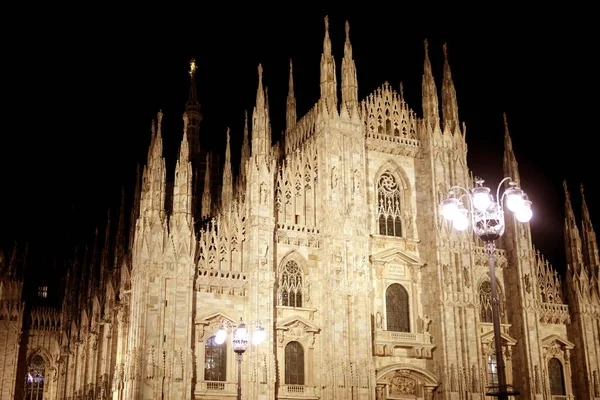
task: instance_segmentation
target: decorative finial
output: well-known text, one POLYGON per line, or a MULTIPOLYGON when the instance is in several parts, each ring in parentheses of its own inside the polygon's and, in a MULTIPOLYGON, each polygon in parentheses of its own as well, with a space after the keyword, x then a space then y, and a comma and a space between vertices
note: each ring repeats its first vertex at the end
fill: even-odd
POLYGON ((325 22, 325 29, 327 33, 328 31, 329 25, 328 20, 328 16, 325 16, 324 20, 325 22))
POLYGON ((184 133, 187 132, 187 128, 189 123, 189 119, 187 115, 187 114, 184 113, 183 117, 184 127, 184 133))
POLYGON ((258 70, 259 82, 262 82, 262 77, 263 71, 262 64, 259 64, 258 66, 258 70))
POLYGON ((428 51, 428 41, 429 40, 425 39, 424 42, 425 53, 429 52, 428 51))
POLYGON ((348 19, 347 21, 346 19, 345 26, 346 40, 349 40, 349 33, 350 27, 348 19))
POLYGON ((442 47, 443 47, 443 51, 444 57, 447 61, 447 45, 445 42, 442 47))
POLYGON ((194 58, 193 57, 190 61, 190 68, 189 73, 191 77, 194 77, 196 72, 197 68, 196 62, 194 58))
POLYGON ((583 183, 580 183, 580 190, 581 196, 584 196, 584 187, 583 183))
POLYGON ((404 98, 403 83, 401 80, 400 85, 400 97, 403 99, 404 98))
POLYGON ((564 179, 563 182, 563 188, 566 194, 568 194, 568 189, 566 179, 564 179))

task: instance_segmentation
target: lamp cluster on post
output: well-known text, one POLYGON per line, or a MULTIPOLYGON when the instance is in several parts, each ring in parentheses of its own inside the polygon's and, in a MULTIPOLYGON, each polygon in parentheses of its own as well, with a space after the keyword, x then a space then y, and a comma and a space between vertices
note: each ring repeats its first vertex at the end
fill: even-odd
POLYGON ((498 380, 497 388, 493 387, 489 395, 496 396, 500 400, 506 400, 509 396, 518 394, 507 387, 506 374, 502 352, 499 300, 496 283, 494 257, 495 247, 495 240, 501 237, 505 231, 504 206, 514 213, 517 220, 523 223, 528 222, 532 216, 532 203, 512 178, 506 177, 499 184, 494 198, 488 187, 483 186, 484 180, 476 179, 476 186, 470 190, 460 186, 453 186, 450 190, 447 198, 441 202, 441 212, 444 218, 452 222, 453 227, 458 231, 464 231, 471 226, 474 234, 485 243, 485 249, 489 257, 492 313, 496 364, 498 380), (501 193, 502 185, 508 182, 508 187, 501 193))
MULTIPOLYGON (((232 350, 237 354, 238 368, 237 399, 241 400, 241 364, 244 354, 248 347, 249 339, 249 332, 246 323, 244 323, 241 317, 238 326, 233 326, 229 321, 225 320, 221 325, 215 337, 215 341, 218 345, 222 344, 226 341, 228 330, 232 330, 232 350)), ((262 321, 253 321, 248 324, 256 325, 256 327, 252 334, 252 344, 259 345, 266 338, 266 332, 264 327, 262 321)))

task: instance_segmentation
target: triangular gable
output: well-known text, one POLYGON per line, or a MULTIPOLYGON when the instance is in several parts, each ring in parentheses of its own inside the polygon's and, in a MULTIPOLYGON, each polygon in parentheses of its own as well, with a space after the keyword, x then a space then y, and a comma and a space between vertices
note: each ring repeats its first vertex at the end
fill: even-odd
POLYGON ((311 321, 305 319, 299 316, 292 316, 281 320, 277 322, 276 329, 285 331, 291 329, 289 328, 298 324, 301 324, 305 326, 305 332, 313 332, 317 333, 320 331, 320 327, 319 327, 311 321))
POLYGON ((548 336, 542 340, 542 347, 550 347, 556 342, 562 347, 564 346, 565 348, 570 350, 574 348, 575 346, 573 343, 565 339, 558 335, 554 334, 548 336))
POLYGON ((210 325, 212 323, 216 320, 220 321, 225 320, 229 321, 231 324, 235 324, 236 320, 225 313, 219 310, 215 310, 208 313, 198 318, 196 324, 206 325, 210 325))
MULTIPOLYGON (((506 343, 507 345, 512 346, 516 345, 517 341, 517 340, 513 338, 509 335, 506 333, 502 332, 501 335, 502 342, 506 343)), ((494 332, 493 330, 491 331, 486 333, 481 336, 481 342, 484 343, 492 342, 494 339, 494 332)))
POLYGON ((370 256, 370 261, 375 264, 396 263, 405 263, 409 265, 419 266, 420 267, 424 266, 424 262, 414 255, 403 251, 399 249, 395 248, 391 248, 370 256))

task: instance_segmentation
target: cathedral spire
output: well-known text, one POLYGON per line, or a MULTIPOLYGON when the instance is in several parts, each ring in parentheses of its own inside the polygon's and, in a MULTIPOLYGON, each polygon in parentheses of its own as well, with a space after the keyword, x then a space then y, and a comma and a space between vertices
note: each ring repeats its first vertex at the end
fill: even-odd
POLYGON ((566 257, 568 266, 572 269, 573 272, 578 274, 581 270, 583 266, 582 248, 581 239, 572 206, 567 184, 565 179, 563 182, 563 187, 565 194, 565 222, 564 229, 566 257))
POLYGON ((200 105, 198 101, 196 80, 195 77, 197 69, 197 65, 195 59, 190 59, 190 67, 189 71, 190 79, 190 86, 189 95, 184 115, 188 118, 188 122, 187 129, 188 129, 187 136, 189 143, 190 159, 194 161, 200 153, 199 129, 199 125, 202 119, 202 115, 200 111, 200 105))
POLYGON ((422 81, 422 100, 423 116, 426 124, 430 129, 434 130, 439 127, 439 107, 437 90, 428 53, 428 41, 425 39, 424 46, 425 50, 424 71, 422 81))
POLYGON ((352 54, 352 46, 350 40, 350 26, 348 20, 345 23, 345 30, 346 36, 344 48, 344 56, 342 60, 342 70, 341 72, 342 86, 341 90, 342 94, 342 106, 347 107, 350 115, 352 115, 354 109, 358 107, 358 90, 356 66, 352 54))
POLYGON ((131 210, 129 227, 128 248, 127 250, 130 251, 133 247, 135 236, 135 232, 136 220, 138 219, 140 211, 141 193, 141 187, 142 179, 140 166, 139 162, 136 167, 136 177, 134 193, 133 204, 131 210))
POLYGON ((583 184, 580 184, 580 188, 582 204, 582 234, 584 258, 587 265, 596 277, 598 279, 600 279, 599 273, 600 265, 600 258, 598 244, 594 228, 593 228, 589 211, 585 197, 583 184))
POLYGON ((337 109, 337 83, 335 63, 331 48, 331 41, 329 35, 329 25, 328 16, 324 18, 325 24, 325 34, 323 47, 323 51, 321 59, 320 85, 321 93, 321 99, 325 104, 329 113, 330 113, 337 109))
POLYGON ((291 130, 295 125, 297 121, 296 105, 296 101, 294 93, 293 71, 292 66, 292 61, 290 58, 289 75, 289 80, 288 93, 286 107, 286 131, 291 130))
POLYGON ((223 173, 223 177, 222 190, 220 202, 221 209, 222 211, 226 210, 231 203, 233 199, 232 173, 231 164, 230 141, 230 130, 231 129, 227 128, 227 136, 225 156, 225 160, 223 173))
POLYGON ((148 161, 143 173, 143 180, 141 198, 141 210, 148 213, 148 217, 157 217, 162 219, 164 215, 165 193, 166 176, 165 171, 165 161, 162 155, 163 150, 162 137, 162 110, 157 115, 157 124, 153 120, 152 129, 152 138, 149 150, 148 161))
POLYGON ((251 152, 254 157, 264 158, 268 153, 267 141, 268 127, 267 128, 268 120, 268 116, 265 98, 265 94, 262 77, 263 69, 261 64, 258 65, 258 84, 255 107, 253 111, 252 134, 252 150, 251 152))
POLYGON ((442 90, 442 106, 444 129, 448 129, 453 134, 460 130, 460 125, 458 115, 458 108, 455 89, 448 60, 447 49, 447 44, 443 43, 444 62, 444 66, 442 90))
POLYGON ((504 175, 512 178, 516 182, 520 183, 520 179, 518 165, 513 149, 512 142, 509 131, 506 114, 504 112, 503 117, 505 133, 504 138, 504 152, 503 163, 504 175))
POLYGON ((185 224, 191 228, 192 224, 192 182, 193 178, 192 167, 190 160, 190 152, 188 146, 188 140, 187 136, 189 120, 186 114, 183 118, 184 125, 183 136, 180 148, 179 157, 176 164, 175 175, 173 190, 173 216, 172 220, 177 220, 176 223, 180 225, 185 224))
POLYGON ((119 275, 123 260, 125 251, 125 189, 126 188, 122 187, 121 194, 121 198, 119 216, 117 224, 117 227, 113 249, 113 260, 112 264, 113 272, 113 282, 116 288, 119 279, 119 275))
POLYGON ((239 177, 238 192, 243 195, 246 189, 246 178, 247 180, 246 171, 246 165, 250 157, 249 140, 248 115, 247 111, 245 111, 245 117, 243 139, 241 153, 241 157, 240 168, 238 176, 239 177))
POLYGON ((210 179, 210 154, 208 151, 206 154, 206 164, 203 193, 201 207, 201 218, 203 219, 207 218, 211 216, 211 193, 210 186, 211 188, 210 179))

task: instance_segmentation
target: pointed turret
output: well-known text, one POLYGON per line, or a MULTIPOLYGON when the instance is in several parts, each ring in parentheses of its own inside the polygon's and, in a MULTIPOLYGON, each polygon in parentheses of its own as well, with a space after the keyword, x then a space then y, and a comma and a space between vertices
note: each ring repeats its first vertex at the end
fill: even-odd
POLYGON ((199 129, 199 125, 202 119, 202 115, 200 111, 200 105, 198 100, 195 76, 197 69, 197 65, 195 59, 191 59, 189 72, 190 78, 190 87, 188 100, 186 104, 186 109, 184 114, 188 119, 187 132, 187 136, 189 143, 189 153, 190 160, 195 160, 200 153, 199 129))
POLYGON ((448 60, 447 49, 447 45, 443 44, 444 62, 444 66, 442 90, 442 106, 444 129, 448 129, 453 134, 459 131, 460 127, 460 124, 458 116, 458 108, 455 89, 448 60))
POLYGON ((583 184, 580 184, 580 188, 582 205, 582 245, 584 260, 586 264, 590 269, 597 279, 600 279, 599 273, 600 265, 600 258, 598 244, 595 232, 593 228, 589 211, 585 197, 583 184))
POLYGON ((250 157, 249 139, 248 118, 248 114, 245 110, 245 119, 244 126, 243 141, 241 151, 241 155, 240 168, 238 176, 238 193, 243 196, 245 194, 247 177, 246 172, 246 165, 250 157))
POLYGON ((110 263, 111 234, 111 213, 110 208, 107 213, 107 221, 105 231, 104 239, 100 262, 99 285, 99 293, 103 294, 105 289, 105 285, 107 282, 108 275, 111 267, 109 263, 110 263))
POLYGON ((504 175, 512 178, 515 182, 520 182, 519 170, 515 155, 513 151, 512 141, 510 135, 507 120, 506 113, 504 113, 503 117, 505 133, 504 138, 504 150, 503 163, 504 175))
POLYGON ((287 100, 286 105, 286 131, 291 130, 295 125, 297 121, 296 102, 294 93, 293 72, 292 65, 292 61, 290 58, 289 77, 289 83, 287 100))
POLYGON ((153 120, 152 129, 152 138, 149 150, 147 165, 144 167, 142 188, 140 205, 142 213, 145 213, 144 217, 163 219, 164 215, 166 175, 165 161, 162 155, 163 150, 162 135, 161 131, 162 127, 162 118, 163 114, 160 110, 157 116, 158 126, 153 120))
POLYGON ((211 193, 210 186, 211 188, 210 179, 210 153, 206 153, 206 165, 204 183, 203 194, 202 199, 201 218, 203 219, 207 218, 211 216, 211 193))
POLYGON ((271 150, 272 142, 272 128, 270 122, 270 104, 269 100, 268 87, 265 87, 265 110, 266 132, 266 138, 265 142, 266 148, 266 153, 269 154, 271 150))
POLYGON ((329 35, 329 27, 328 16, 324 18, 325 24, 325 34, 323 47, 323 51, 321 59, 320 84, 321 94, 321 99, 325 104, 329 113, 337 111, 337 82, 334 56, 332 55, 331 42, 329 35))
POLYGON ((220 202, 221 210, 226 210, 233 200, 233 187, 232 178, 230 144, 230 130, 231 129, 227 128, 227 136, 225 156, 225 160, 223 172, 223 177, 222 190, 220 202))
POLYGON ((184 123, 183 136, 181 143, 179 157, 176 164, 174 185, 173 192, 173 219, 181 219, 176 222, 177 224, 186 223, 191 227, 192 223, 192 180, 193 178, 192 167, 189 156, 188 141, 187 134, 189 121, 188 117, 184 115, 183 120, 184 123))
POLYGON ((428 42, 426 39, 424 43, 425 50, 424 71, 422 81, 422 99, 423 117, 427 127, 433 130, 439 127, 440 120, 439 119, 439 106, 437 90, 428 53, 428 42))
POLYGON ((342 106, 346 106, 350 115, 352 115, 354 109, 358 107, 358 90, 356 66, 352 54, 352 47, 349 34, 350 26, 348 21, 345 22, 345 30, 346 36, 344 48, 344 56, 342 60, 342 66, 341 73, 342 85, 341 89, 342 95, 342 106))
POLYGON ((573 272, 578 276, 583 267, 582 247, 580 235, 573 210, 566 180, 562 182, 565 194, 565 227, 564 225, 565 246, 567 263, 573 272))
POLYGON ((119 280, 120 270, 121 269, 125 254, 125 188, 122 186, 120 208, 113 250, 113 256, 112 267, 113 271, 112 276, 112 281, 115 288, 119 280))
POLYGON ((268 129, 267 125, 268 123, 268 118, 262 77, 263 69, 261 64, 258 65, 258 85, 256 99, 256 104, 253 112, 252 135, 252 156, 263 159, 268 153, 267 141, 268 129))
POLYGON ((132 250, 135 237, 135 231, 136 221, 140 214, 141 190, 141 185, 142 181, 140 165, 139 162, 136 167, 136 179, 135 184, 133 204, 131 209, 129 229, 128 246, 128 251, 132 250))

